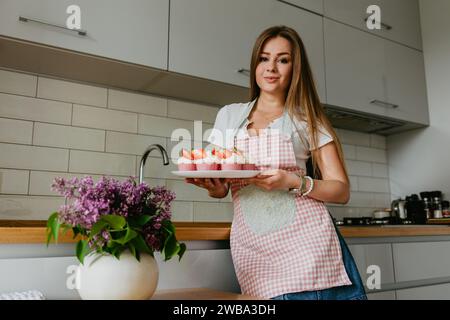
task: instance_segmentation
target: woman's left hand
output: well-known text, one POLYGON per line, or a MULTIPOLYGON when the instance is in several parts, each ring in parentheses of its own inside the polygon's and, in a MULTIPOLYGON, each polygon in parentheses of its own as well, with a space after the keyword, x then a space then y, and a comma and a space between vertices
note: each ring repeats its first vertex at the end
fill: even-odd
POLYGON ((242 179, 251 184, 253 184, 268 191, 282 189, 288 190, 287 189, 299 186, 300 182, 299 183, 300 178, 293 173, 282 169, 274 169, 261 172, 258 176, 252 178, 248 178, 242 179))

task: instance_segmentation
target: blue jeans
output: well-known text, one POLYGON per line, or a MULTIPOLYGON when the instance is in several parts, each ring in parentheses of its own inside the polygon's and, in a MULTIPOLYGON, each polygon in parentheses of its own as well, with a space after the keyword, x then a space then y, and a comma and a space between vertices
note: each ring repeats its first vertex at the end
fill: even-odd
POLYGON ((283 294, 272 298, 274 300, 367 300, 367 298, 363 284, 354 260, 345 241, 336 226, 335 227, 338 236, 342 252, 342 256, 346 271, 353 285, 348 285, 313 291, 309 291, 290 293, 283 294))

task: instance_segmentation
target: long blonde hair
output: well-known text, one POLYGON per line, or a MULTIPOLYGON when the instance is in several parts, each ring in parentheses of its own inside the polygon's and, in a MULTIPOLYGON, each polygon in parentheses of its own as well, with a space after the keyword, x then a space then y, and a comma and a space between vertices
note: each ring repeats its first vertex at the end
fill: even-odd
MULTIPOLYGON (((256 81, 256 70, 263 47, 267 40, 277 37, 282 37, 288 40, 291 44, 292 74, 291 82, 286 97, 286 107, 291 118, 294 117, 300 121, 306 121, 310 139, 312 162, 315 177, 319 179, 323 177, 317 164, 321 157, 317 151, 319 125, 322 125, 331 135, 336 145, 339 158, 343 166, 346 177, 348 182, 348 174, 345 163, 341 143, 325 113, 323 106, 319 98, 304 45, 299 35, 294 29, 282 25, 271 27, 263 31, 258 37, 254 45, 251 59, 250 74, 250 98, 252 101, 260 96, 260 89, 256 81)), ((300 135, 303 142, 303 137, 300 135)))

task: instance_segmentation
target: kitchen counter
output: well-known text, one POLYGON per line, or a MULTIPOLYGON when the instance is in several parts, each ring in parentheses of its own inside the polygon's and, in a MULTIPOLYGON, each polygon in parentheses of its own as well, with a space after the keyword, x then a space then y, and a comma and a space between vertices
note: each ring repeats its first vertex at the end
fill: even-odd
POLYGON ((160 290, 156 291, 151 300, 265 300, 265 299, 242 294, 220 291, 204 288, 190 288, 186 289, 174 289, 160 290))
MULTIPOLYGON (((339 229, 345 238, 395 237, 430 236, 450 235, 450 225, 389 225, 387 226, 340 226, 339 229)), ((46 221, 10 220, 0 220, 0 243, 46 243, 46 221)), ((179 241, 200 240, 229 240, 230 228, 230 223, 198 223, 176 222, 175 224, 177 237, 179 241)), ((77 241, 77 239, 73 239, 73 235, 70 231, 65 235, 61 234, 58 242, 64 243, 77 241)))

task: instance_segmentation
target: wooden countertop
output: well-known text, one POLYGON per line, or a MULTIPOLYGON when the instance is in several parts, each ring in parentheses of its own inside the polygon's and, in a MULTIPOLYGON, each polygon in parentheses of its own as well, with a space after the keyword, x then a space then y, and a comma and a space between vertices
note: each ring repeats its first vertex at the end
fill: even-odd
MULTIPOLYGON (((411 225, 407 226, 360 226, 343 226, 338 228, 345 238, 378 237, 432 236, 443 235, 450 235, 450 225, 411 225)), ((0 243, 46 243, 46 221, 24 220, 20 221, 14 220, 0 220, 0 243)), ((179 222, 175 223, 177 239, 181 241, 200 240, 229 240, 230 230, 230 223, 192 223, 179 222)), ((73 239, 73 235, 70 231, 65 235, 60 234, 59 243, 74 242, 78 239, 73 239)))
POLYGON ((151 300, 264 300, 266 299, 241 294, 226 292, 203 288, 194 288, 190 289, 174 289, 160 290, 156 291, 151 300))

